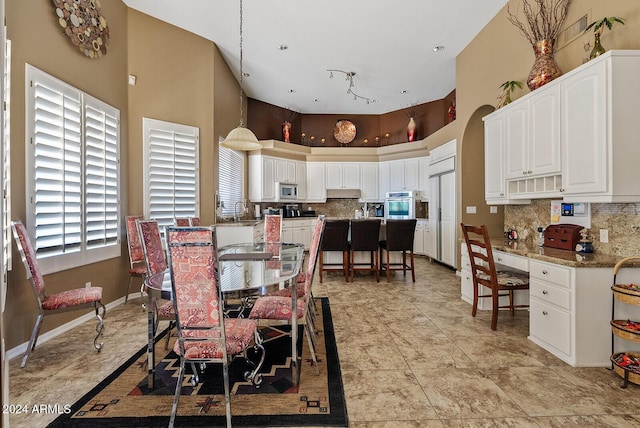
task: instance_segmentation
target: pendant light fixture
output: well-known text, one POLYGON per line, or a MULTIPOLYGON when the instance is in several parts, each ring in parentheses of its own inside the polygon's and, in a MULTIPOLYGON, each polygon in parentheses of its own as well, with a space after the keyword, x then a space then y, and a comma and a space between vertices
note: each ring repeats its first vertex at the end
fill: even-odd
POLYGON ((236 150, 248 151, 261 149, 262 145, 258 141, 254 133, 243 125, 243 74, 244 76, 243 67, 243 1, 240 0, 240 79, 239 83, 240 87, 240 123, 238 127, 230 131, 226 138, 220 143, 224 147, 236 150))

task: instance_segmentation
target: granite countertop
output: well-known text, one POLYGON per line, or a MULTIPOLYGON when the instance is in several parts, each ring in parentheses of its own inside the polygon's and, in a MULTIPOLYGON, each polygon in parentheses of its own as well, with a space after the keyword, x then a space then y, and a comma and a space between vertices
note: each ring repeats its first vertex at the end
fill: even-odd
MULTIPOLYGON (((526 241, 510 241, 503 238, 493 238, 492 243, 492 249, 547 262, 571 267, 590 268, 612 268, 621 260, 626 257, 600 253, 579 253, 574 251, 564 250, 546 247, 541 247, 526 241)), ((640 263, 633 263, 634 266, 640 266, 640 263)))
POLYGON ((223 222, 219 222, 215 225, 218 227, 252 227, 262 223, 263 220, 253 219, 255 220, 241 220, 236 222, 230 221, 223 222))

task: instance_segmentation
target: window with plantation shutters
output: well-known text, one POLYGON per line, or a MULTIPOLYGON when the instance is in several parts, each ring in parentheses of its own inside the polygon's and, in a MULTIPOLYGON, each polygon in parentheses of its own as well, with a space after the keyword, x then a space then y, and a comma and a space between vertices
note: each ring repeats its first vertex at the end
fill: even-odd
POLYGON ((239 152, 219 145, 219 188, 218 197, 222 216, 234 216, 235 202, 244 201, 244 169, 245 155, 239 152))
POLYGON ((27 65, 27 157, 26 162, 28 203, 27 208, 27 228, 35 246, 41 269, 46 273, 62 270, 120 256, 119 233, 120 210, 119 201, 119 111, 99 100, 33 67, 27 65))
POLYGON ((157 220, 162 230, 168 225, 173 225, 175 217, 199 217, 199 129, 196 127, 151 119, 143 118, 144 151, 145 175, 144 179, 145 199, 145 209, 144 214, 146 218, 157 220))
MULTIPOLYGON (((11 99, 10 95, 11 69, 11 41, 6 39, 5 44, 4 57, 3 84, 2 88, 3 92, 2 131, 2 149, 1 176, 2 184, 1 188, 3 219, 2 225, 3 241, 3 267, 5 272, 12 269, 12 258, 11 245, 12 241, 10 224, 11 220, 11 197, 10 138, 10 104, 11 99)), ((6 25, 1 31, 6 32, 6 25)), ((3 33, 3 39, 7 36, 3 33)))

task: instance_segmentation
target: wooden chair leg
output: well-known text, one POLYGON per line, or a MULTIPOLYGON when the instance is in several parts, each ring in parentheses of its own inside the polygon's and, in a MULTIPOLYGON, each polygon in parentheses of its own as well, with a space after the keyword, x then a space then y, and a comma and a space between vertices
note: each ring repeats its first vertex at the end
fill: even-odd
POLYGON ((355 265, 354 266, 355 251, 351 250, 350 253, 350 258, 349 267, 351 270, 351 282, 353 282, 354 281, 354 277, 355 265))
POLYGON ((349 251, 343 251, 343 269, 346 283, 347 282, 349 282, 350 269, 349 260, 349 251))
POLYGON ((375 271, 376 281, 379 282, 379 274, 378 255, 378 251, 376 248, 375 253, 375 255, 372 251, 372 259, 375 260, 375 264, 374 269, 375 271))
POLYGON ((414 261, 414 254, 412 250, 410 252, 411 268, 410 266, 412 277, 412 282, 416 283, 415 282, 415 278, 414 261))
POLYGON ((496 330, 497 326, 498 310, 498 304, 499 300, 498 290, 494 288, 492 288, 492 313, 491 328, 492 330, 496 330))
POLYGON ((478 302, 479 296, 478 298, 479 291, 478 289, 479 287, 475 281, 474 279, 473 289, 474 293, 473 298, 472 312, 472 316, 475 317, 477 313, 478 302))
POLYGON ((403 250, 402 253, 402 260, 403 276, 406 277, 406 269, 407 265, 406 260, 406 251, 403 250))
POLYGON ((390 282, 390 253, 388 249, 386 251, 386 272, 387 282, 390 282))

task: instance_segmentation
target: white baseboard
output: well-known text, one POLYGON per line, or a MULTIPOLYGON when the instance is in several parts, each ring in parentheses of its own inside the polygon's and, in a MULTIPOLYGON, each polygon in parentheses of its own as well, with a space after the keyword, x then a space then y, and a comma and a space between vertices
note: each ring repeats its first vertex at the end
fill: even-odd
MULTIPOLYGON (((38 338, 36 348, 40 345, 94 318, 95 318, 95 313, 92 309, 91 311, 58 327, 39 335, 38 338)), ((6 357, 8 361, 16 357, 21 356, 25 353, 28 345, 28 341, 6 351, 6 357)), ((109 310, 119 305, 124 304, 125 298, 124 296, 106 305, 107 312, 106 313, 105 319, 108 319, 109 310)), ((130 295, 135 297, 139 296, 139 291, 130 295)), ((35 316, 33 321, 35 322, 35 316)))

